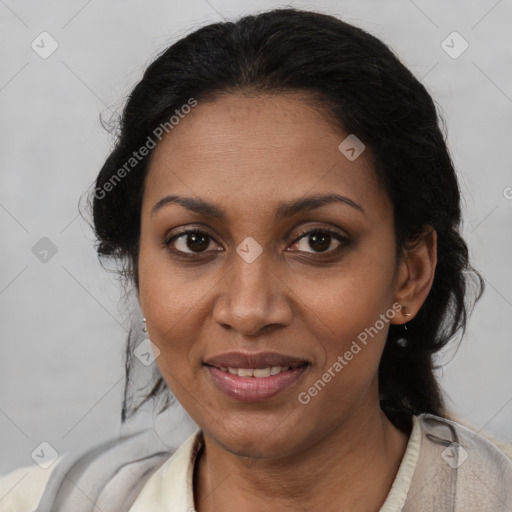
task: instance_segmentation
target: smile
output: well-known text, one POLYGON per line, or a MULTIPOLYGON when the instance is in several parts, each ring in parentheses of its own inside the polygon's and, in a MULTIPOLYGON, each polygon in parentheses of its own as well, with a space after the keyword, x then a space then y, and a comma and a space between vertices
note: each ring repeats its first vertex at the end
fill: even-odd
POLYGON ((269 399, 273 397, 296 384, 309 367, 309 364, 305 363, 301 365, 293 367, 281 367, 279 366, 256 369, 246 368, 218 368, 213 366, 205 365, 213 382, 218 389, 230 397, 240 401, 261 401, 269 399))
POLYGON ((279 374, 282 372, 290 370, 290 367, 273 366, 275 367, 270 367, 258 369, 254 369, 236 368, 230 367, 226 368, 222 367, 220 369, 225 372, 242 377, 246 377, 265 378, 270 376, 279 374))

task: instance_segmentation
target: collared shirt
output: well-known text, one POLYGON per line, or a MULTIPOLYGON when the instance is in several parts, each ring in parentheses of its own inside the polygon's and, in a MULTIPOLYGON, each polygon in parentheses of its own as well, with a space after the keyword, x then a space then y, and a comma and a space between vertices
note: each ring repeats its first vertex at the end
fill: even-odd
MULTIPOLYGON (((129 512, 146 512, 150 510, 156 512, 194 512, 193 481, 193 474, 196 457, 203 444, 202 432, 198 430, 186 440, 174 454, 148 481, 132 506, 129 512)), ((417 418, 413 416, 413 428, 407 446, 406 451, 389 494, 379 512, 396 512, 401 510, 404 504, 419 453, 421 438, 421 429, 417 418)))

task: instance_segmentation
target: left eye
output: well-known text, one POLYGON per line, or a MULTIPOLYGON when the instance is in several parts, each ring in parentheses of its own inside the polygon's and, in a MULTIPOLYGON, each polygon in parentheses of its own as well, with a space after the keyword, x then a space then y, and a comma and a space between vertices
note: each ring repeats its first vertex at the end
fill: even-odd
POLYGON ((299 250, 306 252, 320 253, 333 251, 342 245, 348 245, 348 239, 336 232, 330 230, 320 229, 315 229, 303 233, 301 237, 295 241, 293 245, 297 245, 299 250), (330 250, 329 249, 334 240, 338 244, 330 250), (308 248, 313 249, 313 251, 307 251, 308 248), (303 244, 302 249, 300 246, 301 242, 303 244))

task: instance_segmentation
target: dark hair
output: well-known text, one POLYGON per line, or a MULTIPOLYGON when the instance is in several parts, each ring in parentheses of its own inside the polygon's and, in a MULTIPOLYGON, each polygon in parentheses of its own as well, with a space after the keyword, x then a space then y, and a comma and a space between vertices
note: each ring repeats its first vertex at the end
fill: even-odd
MULTIPOLYGON (((403 334, 401 326, 391 324, 379 369, 379 385, 383 408, 397 425, 412 414, 428 413, 445 416, 444 402, 434 371, 433 355, 459 332, 464 333, 468 315, 485 288, 483 279, 469 264, 467 246, 460 234, 461 214, 458 182, 433 101, 426 89, 383 42, 363 30, 329 15, 294 9, 276 9, 230 22, 210 24, 191 33, 168 48, 153 61, 131 93, 121 116, 116 143, 98 175, 92 204, 94 225, 100 259, 106 255, 124 263, 121 273, 139 287, 137 270, 142 192, 151 151, 130 169, 125 166, 135 152, 155 138, 155 129, 162 125, 170 128, 169 119, 192 98, 198 102, 215 100, 219 95, 237 92, 268 93, 303 92, 317 106, 321 104, 333 122, 346 133, 355 134, 369 149, 376 174, 388 193, 393 205, 397 255, 408 245, 418 240, 429 226, 436 230, 438 238, 437 268, 430 293, 415 317, 408 324, 406 347, 396 342, 403 334), (470 284, 476 289, 473 297, 470 284)), ((157 368, 153 388, 136 407, 130 408, 128 392, 135 336, 132 329, 128 338, 126 357, 126 377, 122 422, 152 398, 168 393, 164 409, 171 403, 167 387, 157 368)))

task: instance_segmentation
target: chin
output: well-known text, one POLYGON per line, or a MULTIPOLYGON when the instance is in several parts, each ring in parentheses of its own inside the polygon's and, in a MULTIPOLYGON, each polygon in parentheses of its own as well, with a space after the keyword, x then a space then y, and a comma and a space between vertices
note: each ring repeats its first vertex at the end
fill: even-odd
POLYGON ((313 437, 313 433, 308 433, 304 420, 294 423, 290 422, 286 424, 282 419, 276 418, 272 421, 251 418, 231 423, 215 422, 223 426, 207 430, 207 434, 223 449, 237 456, 259 459, 270 459, 284 457, 293 454, 300 449, 299 445, 307 444, 307 438, 313 437), (259 429, 258 425, 263 425, 259 429))

